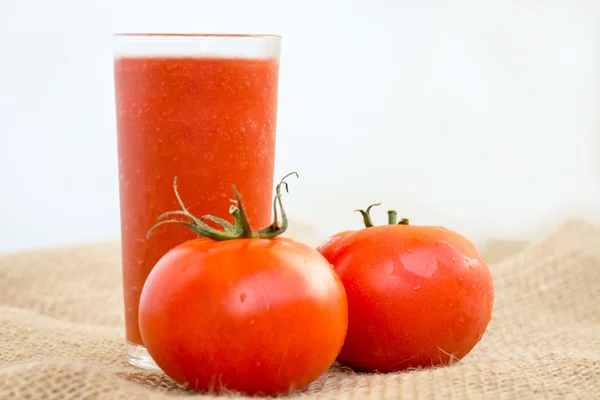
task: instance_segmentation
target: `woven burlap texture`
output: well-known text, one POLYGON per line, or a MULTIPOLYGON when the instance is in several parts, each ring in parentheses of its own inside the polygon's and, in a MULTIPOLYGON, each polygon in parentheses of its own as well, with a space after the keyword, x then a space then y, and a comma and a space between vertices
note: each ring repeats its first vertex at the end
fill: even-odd
MULTIPOLYGON (((484 250, 485 256, 496 261, 491 266, 495 282, 496 297, 493 320, 481 343, 464 359, 449 367, 392 374, 358 374, 335 366, 305 391, 288 396, 295 399, 388 399, 411 398, 429 399, 496 398, 600 398, 600 229, 583 220, 569 220, 545 239, 530 245, 506 246, 499 242, 484 250)), ((114 242, 69 248, 27 252, 0 256, 0 399, 19 399, 171 399, 198 395, 179 386, 159 372, 151 372, 131 367, 125 360, 119 246, 114 242)))

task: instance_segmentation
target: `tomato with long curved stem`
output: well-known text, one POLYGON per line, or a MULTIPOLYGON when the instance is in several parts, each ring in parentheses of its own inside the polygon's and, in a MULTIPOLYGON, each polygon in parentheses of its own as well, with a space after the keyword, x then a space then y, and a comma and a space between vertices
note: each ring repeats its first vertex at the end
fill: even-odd
POLYGON ((347 327, 347 302, 343 285, 332 267, 322 255, 305 244, 279 236, 287 230, 288 219, 281 203, 281 188, 288 189, 284 180, 278 186, 274 202, 275 218, 273 224, 256 232, 251 230, 238 194, 234 187, 237 204, 230 209, 234 223, 211 216, 197 218, 189 213, 177 195, 182 210, 164 213, 156 226, 167 223, 179 223, 196 232, 201 238, 184 243, 169 251, 152 270, 143 288, 139 308, 139 325, 144 344, 159 367, 173 379, 198 391, 216 391, 232 390, 246 394, 272 395, 290 392, 306 386, 326 371, 335 360, 343 344, 347 327), (211 221, 222 226, 221 230, 208 226, 204 221, 211 221), (172 218, 184 217, 189 221, 172 218), (282 222, 278 221, 278 208, 282 222))
POLYGON ((493 282, 484 258, 470 241, 456 232, 438 226, 412 226, 407 219, 397 220, 397 213, 392 210, 388 212, 389 225, 372 226, 369 207, 366 211, 360 210, 365 222, 365 229, 342 234, 340 238, 326 241, 317 248, 333 264, 345 287, 348 299, 349 323, 346 340, 338 358, 339 362, 358 370, 388 372, 420 367, 448 364, 461 359, 472 350, 482 337, 491 318, 493 303, 493 282))

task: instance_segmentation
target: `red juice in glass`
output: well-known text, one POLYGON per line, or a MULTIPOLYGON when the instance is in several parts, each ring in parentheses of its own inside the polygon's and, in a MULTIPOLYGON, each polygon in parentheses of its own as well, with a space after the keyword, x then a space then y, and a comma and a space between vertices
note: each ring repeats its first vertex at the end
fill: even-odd
POLYGON ((232 35, 140 35, 116 35, 117 50, 114 65, 118 144, 124 301, 128 358, 133 365, 152 368, 154 364, 143 345, 138 326, 138 308, 140 293, 148 274, 158 260, 171 248, 196 236, 189 230, 171 223, 158 227, 147 239, 147 233, 163 212, 180 209, 173 191, 173 181, 176 176, 178 191, 189 211, 196 216, 210 214, 231 220, 228 212, 232 196, 232 185, 236 184, 253 229, 261 228, 271 223, 280 38, 276 36, 232 35))

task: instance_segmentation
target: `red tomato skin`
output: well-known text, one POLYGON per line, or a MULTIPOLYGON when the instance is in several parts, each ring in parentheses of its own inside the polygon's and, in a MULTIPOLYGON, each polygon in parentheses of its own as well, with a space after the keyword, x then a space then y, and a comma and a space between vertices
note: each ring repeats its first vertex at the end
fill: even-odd
POLYGON ((167 253, 152 270, 144 286, 141 296, 139 314, 140 329, 144 344, 159 367, 173 379, 196 390, 218 392, 229 390, 251 395, 257 394, 270 395, 287 393, 306 386, 326 371, 335 360, 343 344, 347 328, 347 300, 342 283, 330 264, 314 249, 290 239, 278 237, 274 239, 242 239, 217 242, 201 239, 186 242, 167 253))
POLYGON ((346 231, 343 231, 333 235, 328 238, 315 249, 324 256, 328 260, 332 258, 339 247, 339 245, 343 239, 356 231, 354 230, 350 230, 346 231))
POLYGON ((394 372, 412 368, 451 364, 463 358, 479 342, 491 319, 493 304, 493 281, 485 260, 472 243, 461 235, 441 227, 388 225, 366 228, 347 236, 338 243, 334 256, 329 259, 342 279, 348 297, 349 325, 345 342, 338 358, 340 363, 362 371, 394 372))

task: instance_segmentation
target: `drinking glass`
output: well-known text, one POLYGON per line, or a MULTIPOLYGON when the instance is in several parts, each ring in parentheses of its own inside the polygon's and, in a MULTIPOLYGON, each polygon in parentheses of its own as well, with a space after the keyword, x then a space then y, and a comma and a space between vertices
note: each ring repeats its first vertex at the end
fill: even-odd
POLYGON ((196 216, 210 214, 233 221, 228 213, 234 183, 242 198, 251 226, 255 229, 269 225, 272 217, 272 198, 276 129, 280 45, 281 37, 273 35, 147 34, 116 34, 115 41, 114 78, 116 102, 123 284, 127 348, 127 358, 131 364, 145 368, 157 368, 144 346, 138 324, 138 308, 141 290, 148 275, 158 260, 171 248, 196 236, 193 232, 176 224, 165 224, 147 235, 161 213, 179 209, 173 187, 176 176, 178 191, 188 210, 196 216))

